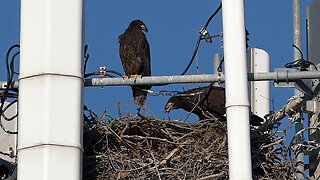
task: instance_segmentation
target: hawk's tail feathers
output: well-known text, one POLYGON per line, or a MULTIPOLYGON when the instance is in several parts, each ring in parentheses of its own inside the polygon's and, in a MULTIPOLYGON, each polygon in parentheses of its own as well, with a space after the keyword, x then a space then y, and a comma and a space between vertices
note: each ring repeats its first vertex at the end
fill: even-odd
POLYGON ((137 86, 131 86, 133 94, 133 98, 135 103, 136 104, 141 107, 145 105, 146 104, 147 96, 147 92, 141 90, 141 87, 137 86))

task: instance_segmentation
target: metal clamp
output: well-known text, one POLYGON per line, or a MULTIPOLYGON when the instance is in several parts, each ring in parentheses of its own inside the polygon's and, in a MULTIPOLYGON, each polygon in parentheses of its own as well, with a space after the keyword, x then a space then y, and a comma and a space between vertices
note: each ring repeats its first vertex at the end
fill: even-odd
POLYGON ((276 72, 276 76, 275 83, 278 84, 279 84, 278 75, 278 71, 274 71, 276 72))
POLYGON ((204 35, 208 34, 208 32, 205 28, 201 28, 199 32, 202 36, 206 36, 204 35))
POLYGON ((5 89, 7 88, 7 82, 3 82, 5 83, 2 83, 2 87, 0 88, 5 89))
POLYGON ((106 76, 106 72, 107 70, 106 66, 100 66, 99 71, 99 76, 100 78, 104 78, 106 76))
POLYGON ((218 80, 217 81, 218 85, 221 85, 221 79, 222 73, 220 72, 217 73, 218 76, 218 80))

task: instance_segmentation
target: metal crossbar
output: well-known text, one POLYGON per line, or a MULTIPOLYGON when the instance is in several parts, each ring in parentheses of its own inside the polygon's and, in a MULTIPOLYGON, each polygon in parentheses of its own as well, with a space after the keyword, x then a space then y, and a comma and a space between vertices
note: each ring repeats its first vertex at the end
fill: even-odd
MULTIPOLYGON (((202 83, 221 82, 225 82, 225 74, 204 74, 202 75, 186 75, 180 76, 182 75, 170 76, 153 76, 138 78, 136 80, 133 78, 99 78, 85 79, 83 84, 87 87, 94 86, 113 86, 136 85, 147 85, 158 86, 171 84, 194 83, 202 83)), ((320 71, 311 71, 295 72, 287 71, 281 72, 275 71, 277 72, 253 73, 248 73, 248 81, 267 81, 272 80, 276 82, 289 82, 301 79, 320 79, 320 71)), ((5 89, 7 82, 3 81, 0 84, 0 89, 5 89)), ((18 88, 18 83, 19 82, 15 81, 10 88, 18 88)))

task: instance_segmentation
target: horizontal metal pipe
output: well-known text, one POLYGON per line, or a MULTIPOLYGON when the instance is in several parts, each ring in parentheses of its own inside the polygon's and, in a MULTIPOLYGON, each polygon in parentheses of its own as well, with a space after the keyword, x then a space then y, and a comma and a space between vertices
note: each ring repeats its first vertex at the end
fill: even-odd
POLYGON ((258 81, 273 80, 277 82, 278 81, 289 81, 287 82, 294 81, 300 79, 319 79, 320 77, 320 71, 305 71, 291 72, 287 70, 288 71, 281 72, 277 71, 275 72, 257 73, 248 73, 248 80, 251 81, 258 81))
MULTIPOLYGON (((201 75, 186 75, 180 76, 182 75, 172 76, 154 76, 139 78, 135 80, 132 78, 99 78, 85 79, 85 87, 94 86, 112 86, 135 85, 149 85, 158 86, 171 84, 190 83, 198 83, 221 82, 225 82, 225 75, 223 74, 219 75, 217 74, 205 74, 201 75)), ((306 71, 300 72, 283 71, 279 72, 275 72, 255 73, 248 73, 248 81, 265 81, 272 80, 276 82, 281 81, 289 82, 294 81, 300 79, 320 79, 320 71, 306 71)), ((0 89, 4 89, 6 86, 6 81, 2 81, 0 84, 0 89)), ((18 88, 19 84, 16 80, 10 88, 18 88)))
POLYGON ((189 83, 197 83, 214 82, 221 81, 219 82, 224 82, 224 75, 219 76, 216 74, 205 74, 201 75, 186 75, 180 76, 182 75, 172 76, 153 76, 134 79, 135 78, 124 78, 126 79, 120 78, 102 78, 86 79, 85 81, 85 85, 88 86, 100 86, 104 85, 109 86, 130 85, 149 85, 158 86, 170 84, 189 83))

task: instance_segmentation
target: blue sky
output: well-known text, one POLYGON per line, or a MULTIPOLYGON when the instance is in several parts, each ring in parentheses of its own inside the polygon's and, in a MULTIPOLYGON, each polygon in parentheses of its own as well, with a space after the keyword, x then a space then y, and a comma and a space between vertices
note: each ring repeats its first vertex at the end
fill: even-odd
MULTIPOLYGON (((146 24, 149 30, 147 34, 151 50, 151 66, 153 75, 176 75, 181 74, 191 58, 199 32, 221 1, 206 0, 202 1, 149 1, 145 0, 133 1, 123 1, 87 0, 85 4, 85 41, 89 46, 90 58, 87 67, 87 72, 97 71, 101 65, 110 69, 123 72, 118 52, 118 36, 124 32, 131 20, 140 19, 146 24)), ((256 47, 264 49, 269 53, 271 61, 271 69, 283 67, 285 63, 293 60, 292 39, 292 1, 266 0, 245 0, 246 26, 250 33, 249 47, 256 47)), ((117 103, 119 100, 123 115, 127 112, 136 113, 136 107, 130 106, 134 104, 130 87, 125 86, 119 87, 85 87, 84 103, 100 115, 106 108, 113 117, 118 117, 117 103)), ((7 50, 11 45, 19 43, 20 1, 16 0, 2 0, 0 8, 0 81, 6 80, 5 68, 5 55, 7 50)), ((199 54, 197 58, 201 73, 213 73, 213 53, 223 53, 221 39, 217 38, 210 44, 201 41, 199 54)), ((146 104, 147 108, 160 118, 169 117, 162 111, 169 97, 159 96, 149 96, 146 104)), ((293 94, 292 89, 271 87, 271 97, 274 97, 274 106, 276 110, 282 107, 293 94)), ((211 35, 221 34, 222 30, 221 11, 211 22, 207 29, 211 35)), ((168 90, 182 90, 197 87, 198 84, 189 85, 181 84, 153 87, 153 91, 168 90)), ((305 22, 305 8, 313 0, 303 0, 301 5, 302 11, 303 51, 306 57, 305 22)), ((169 114, 172 119, 183 119, 188 114, 182 110, 176 110, 169 114)), ((187 74, 198 74, 194 62, 187 74)), ((197 116, 190 116, 188 120, 193 121, 197 120, 197 116)))

